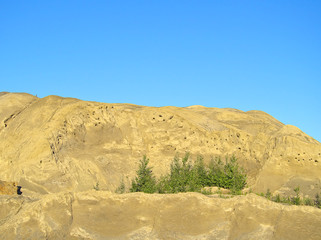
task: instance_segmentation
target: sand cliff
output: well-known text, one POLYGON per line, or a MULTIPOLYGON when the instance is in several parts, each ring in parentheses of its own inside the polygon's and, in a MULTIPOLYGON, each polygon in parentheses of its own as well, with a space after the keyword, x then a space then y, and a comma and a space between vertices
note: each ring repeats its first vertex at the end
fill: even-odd
POLYGON ((304 239, 317 239, 321 232, 314 233, 320 223, 320 210, 310 207, 286 206, 270 202, 252 194, 231 199, 215 199, 197 194, 159 195, 130 194, 120 195, 111 194, 123 179, 128 186, 135 173, 139 161, 145 153, 149 158, 154 172, 158 176, 167 172, 175 154, 182 156, 188 151, 194 160, 199 155, 203 156, 206 162, 210 161, 211 157, 235 155, 248 174, 248 185, 255 192, 265 192, 268 188, 274 193, 293 194, 293 188, 299 186, 303 195, 312 196, 321 191, 321 144, 294 126, 285 125, 266 113, 259 111, 251 111, 245 112, 234 109, 207 108, 200 106, 192 106, 184 108, 172 107, 148 107, 129 104, 112 104, 82 101, 77 99, 49 96, 41 99, 25 93, 0 93, 0 180, 19 183, 23 188, 24 195, 15 197, 1 196, 2 204, 5 208, 1 222, 2 234, 8 234, 14 228, 13 239, 26 233, 28 224, 34 226, 30 232, 30 238, 54 238, 54 236, 64 236, 68 238, 85 238, 88 233, 88 239, 153 239, 236 239, 259 239, 261 235, 267 239, 295 239, 296 234, 306 234, 304 239), (85 217, 91 206, 103 224, 86 228, 85 217), (196 217, 205 224, 195 230, 184 222, 175 226, 176 222, 182 221, 178 214, 186 215, 186 219, 196 217), (123 228, 123 233, 111 229, 109 235, 101 228, 117 228, 122 221, 117 214, 124 219, 132 219, 134 223, 128 220, 123 228), (154 206, 163 205, 172 209, 164 215, 156 214, 154 206), (68 211, 77 213, 82 222, 74 226, 68 211), (147 210, 142 209, 142 215, 130 208, 142 201, 147 210), (101 191, 97 192, 89 192, 97 182, 101 191), (32 213, 32 208, 43 209, 41 213, 32 213), (112 219, 109 227, 103 216, 112 219), (79 200, 88 195, 92 200, 79 200), (114 215, 105 215, 109 210, 114 211, 114 215), (83 208, 85 212, 81 211, 81 203, 85 204, 83 208), (203 211, 195 213, 199 206, 203 211), (78 207, 71 210, 70 204, 78 207), (133 217, 125 214, 129 210, 133 217), (223 211, 217 216, 213 215, 219 211, 223 211), (60 219, 64 213, 67 218, 60 219), (182 206, 176 202, 182 202, 182 206))

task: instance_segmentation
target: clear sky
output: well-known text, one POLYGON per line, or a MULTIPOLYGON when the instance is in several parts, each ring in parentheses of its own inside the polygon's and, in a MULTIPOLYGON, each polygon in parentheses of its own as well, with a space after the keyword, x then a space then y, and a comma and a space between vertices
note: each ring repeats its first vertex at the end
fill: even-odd
POLYGON ((152 106, 176 106, 203 105, 208 107, 235 108, 245 111, 252 110, 263 110, 286 124, 294 125, 321 142, 321 1, 269 0, 237 1, 193 0, 163 0, 67 1, 10 1, 0 0, 0 91, 19 92, 26 92, 42 97, 49 95, 57 95, 95 101, 113 103, 129 103, 152 106))

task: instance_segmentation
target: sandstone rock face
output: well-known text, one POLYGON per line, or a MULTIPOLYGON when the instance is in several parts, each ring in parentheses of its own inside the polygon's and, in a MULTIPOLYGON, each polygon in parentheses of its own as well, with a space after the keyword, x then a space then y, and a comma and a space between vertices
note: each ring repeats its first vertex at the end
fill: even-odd
POLYGON ((135 173, 140 159, 145 153, 150 159, 150 163, 156 175, 160 175, 166 173, 175 154, 182 156, 188 151, 195 160, 197 155, 202 155, 207 162, 213 157, 223 157, 234 154, 247 171, 249 187, 256 192, 265 192, 268 188, 273 192, 288 193, 293 192, 293 188, 299 185, 303 194, 312 196, 321 189, 321 144, 295 127, 283 124, 264 112, 256 111, 243 112, 233 109, 206 108, 201 106, 193 106, 185 108, 169 107, 146 107, 127 104, 111 104, 83 101, 76 99, 51 96, 40 99, 28 94, 5 93, 0 96, 0 175, 2 180, 18 182, 25 190, 44 194, 62 191, 82 191, 91 189, 99 182, 100 189, 114 191, 122 178, 128 186, 135 173))
POLYGON ((5 239, 167 239, 254 239, 320 239, 321 233, 321 210, 313 207, 306 207, 288 206, 275 203, 253 194, 226 199, 214 198, 195 193, 190 193, 166 195, 137 193, 116 195, 109 192, 97 191, 92 190, 88 192, 50 194, 44 195, 37 199, 23 196, 13 197, 0 196, 1 213, 0 238, 5 239))

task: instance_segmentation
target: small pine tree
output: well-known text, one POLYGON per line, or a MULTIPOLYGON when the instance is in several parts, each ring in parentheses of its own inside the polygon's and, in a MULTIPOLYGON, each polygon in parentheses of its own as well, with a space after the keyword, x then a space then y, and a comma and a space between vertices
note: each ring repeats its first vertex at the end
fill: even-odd
POLYGON ((94 190, 99 191, 100 187, 99 189, 99 182, 96 182, 96 185, 92 187, 94 188, 92 189, 96 189, 94 190))
POLYGON ((170 193, 171 192, 171 188, 169 182, 169 176, 167 175, 165 176, 161 176, 157 183, 157 192, 162 194, 166 193, 170 193))
POLYGON ((223 169, 224 171, 224 165, 220 158, 214 158, 216 159, 212 159, 209 166, 209 172, 208 170, 207 180, 208 186, 214 186, 223 187, 224 183, 225 175, 223 169))
POLYGON ((317 193, 315 197, 314 205, 319 208, 321 208, 321 201, 319 193, 317 193))
POLYGON ((268 188, 266 193, 265 196, 267 198, 270 200, 272 196, 272 194, 269 188, 268 188))
POLYGON ((206 169, 204 163, 203 157, 199 156, 193 168, 195 172, 196 181, 197 185, 200 185, 202 187, 209 185, 208 184, 207 170, 206 169))
POLYGON ((241 191, 246 185, 246 174, 243 173, 243 169, 238 166, 237 160, 235 156, 232 156, 229 161, 227 159, 224 168, 225 178, 223 178, 224 182, 222 187, 230 189, 232 193, 237 193, 241 191))
POLYGON ((173 161, 170 168, 170 174, 168 179, 169 183, 169 192, 173 193, 180 192, 186 192, 190 173, 191 166, 189 162, 188 163, 189 156, 188 152, 181 161, 177 156, 176 156, 173 161))
POLYGON ((118 186, 115 192, 121 194, 125 193, 126 188, 125 185, 123 177, 119 186, 118 186))
POLYGON ((273 202, 274 201, 278 203, 282 202, 281 201, 281 199, 280 194, 278 194, 273 198, 273 202))
POLYGON ((291 198, 291 203, 295 205, 299 205, 301 204, 301 200, 299 195, 300 191, 300 187, 299 186, 295 188, 294 189, 295 194, 296 192, 296 196, 291 198))
POLYGON ((151 168, 147 166, 149 162, 149 160, 145 155, 140 162, 139 170, 138 168, 136 178, 132 182, 130 190, 132 192, 137 192, 154 193, 156 190, 156 180, 152 172, 151 168))

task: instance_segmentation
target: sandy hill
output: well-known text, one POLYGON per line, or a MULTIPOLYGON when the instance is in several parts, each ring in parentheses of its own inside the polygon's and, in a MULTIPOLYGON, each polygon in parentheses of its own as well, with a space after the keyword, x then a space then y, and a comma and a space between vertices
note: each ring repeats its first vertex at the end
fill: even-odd
POLYGON ((68 190, 73 191, 90 190, 98 181, 101 189, 114 191, 123 177, 128 183, 135 173, 139 161, 145 153, 149 157, 155 173, 159 175, 168 171, 170 162, 177 153, 182 157, 187 150, 195 159, 197 155, 203 155, 206 161, 216 156, 236 155, 249 174, 249 185, 254 191, 265 192, 268 188, 272 191, 286 191, 299 184, 304 194, 311 194, 320 189, 321 169, 321 144, 295 127, 283 124, 264 112, 258 111, 245 112, 234 109, 207 108, 200 106, 193 106, 185 108, 171 107, 146 107, 128 104, 111 104, 81 101, 77 99, 49 96, 41 99, 28 94, 5 93, 0 95, 0 173, 2 180, 18 182, 26 189, 42 193, 49 193, 68 190))
MULTIPOLYGON (((103 207, 122 214, 123 210, 112 208, 110 198, 117 198, 118 204, 124 204, 124 208, 130 208, 129 204, 145 202, 151 199, 150 208, 161 203, 170 202, 172 198, 189 198, 194 199, 191 203, 195 209, 198 204, 220 208, 219 204, 204 196, 186 194, 177 196, 134 195, 128 194, 122 196, 106 194, 102 191, 91 193, 89 199, 83 200, 83 191, 89 191, 98 183, 101 190, 113 192, 123 178, 128 186, 135 173, 140 159, 146 154, 156 175, 160 175, 166 173, 175 154, 182 156, 188 151, 194 160, 200 154, 209 162, 211 157, 235 155, 248 174, 248 185, 255 192, 264 192, 268 189, 275 193, 293 194, 293 188, 299 185, 303 195, 314 196, 317 192, 321 193, 321 144, 294 126, 285 125, 266 113, 259 111, 251 111, 245 112, 234 109, 207 108, 202 106, 193 106, 184 108, 172 107, 148 107, 129 104, 112 104, 82 101, 77 99, 54 96, 40 98, 24 93, 0 93, 0 180, 17 183, 23 187, 24 195, 7 198, 2 202, 6 207, 3 214, 2 227, 18 231, 17 215, 13 214, 16 208, 20 209, 22 198, 25 206, 20 214, 31 214, 32 205, 49 208, 48 217, 36 214, 28 220, 44 228, 31 234, 54 232, 53 224, 63 224, 63 220, 50 214, 57 207, 70 211, 71 205, 91 204, 101 198, 103 207)), ((311 212, 321 218, 320 210, 290 206, 280 208, 276 203, 256 203, 265 200, 253 195, 239 197, 244 201, 257 202, 251 207, 256 211, 261 211, 271 216, 267 224, 261 219, 247 234, 266 234, 271 237, 266 239, 292 239, 276 234, 277 223, 272 220, 284 215, 283 222, 291 218, 286 212, 294 210, 293 215, 311 212), (271 210, 262 210, 260 204, 272 205, 271 210)), ((192 239, 208 239, 202 235, 219 228, 206 227, 190 232, 184 228, 174 230, 165 224, 170 215, 158 216, 159 229, 168 228, 166 234, 154 229, 152 225, 151 214, 140 215, 136 211, 133 218, 141 219, 136 227, 126 225, 126 234, 134 234, 123 238, 118 233, 110 239, 120 239, 135 238, 136 230, 141 231, 139 239, 147 232, 154 232, 145 239, 171 239, 168 237, 160 237, 172 232, 180 232, 177 238, 171 235, 172 239, 185 239, 189 236, 200 236, 192 239)), ((70 223, 64 232, 69 236, 92 239, 105 239, 99 229, 94 227, 90 230, 80 226, 72 228, 70 223)), ((235 220, 208 217, 208 225, 221 221, 221 234, 227 236, 224 231, 229 231, 229 237, 219 239, 232 239, 241 232, 235 229, 235 220)), ((313 226, 321 223, 313 216, 301 218, 313 226)), ((245 214, 249 219, 253 217, 251 212, 240 213, 229 217, 239 219, 245 214)), ((229 209, 228 204, 221 198, 223 209, 229 209)), ((103 215, 95 208, 98 220, 103 215)), ((250 237, 244 233, 244 239, 259 239, 250 237)), ((78 209, 77 214, 85 214, 78 209)), ((175 205, 169 211, 175 211, 175 205)), ((251 204, 247 202, 249 210, 251 204)), ((302 231, 298 227, 296 232, 302 231)))

